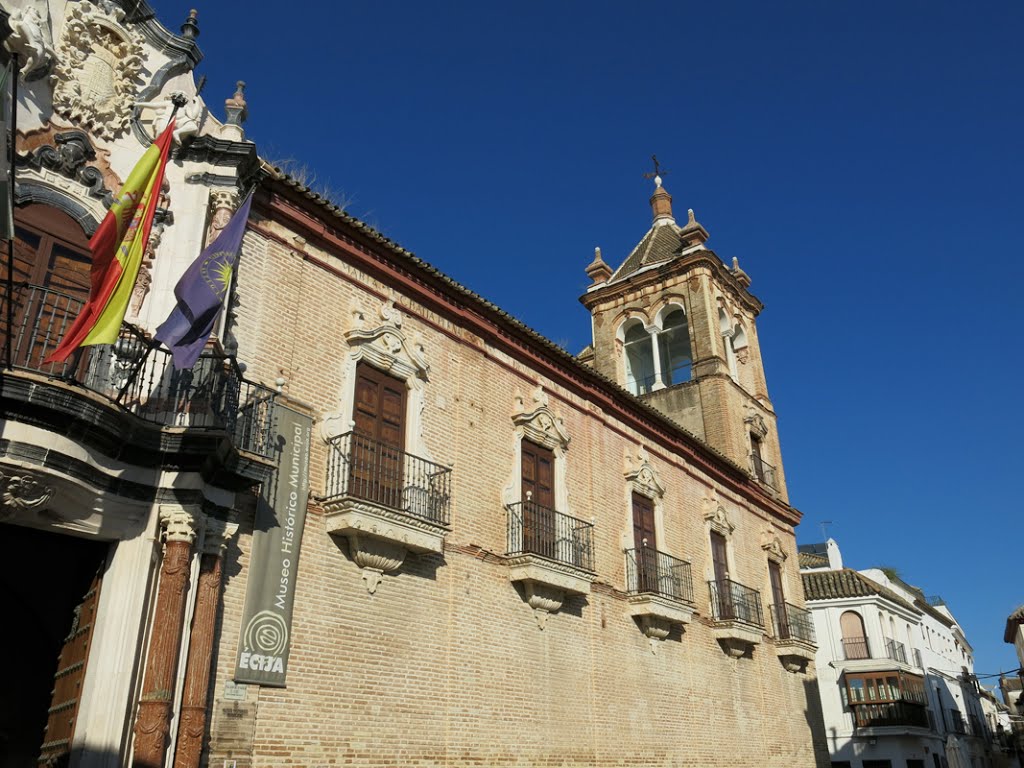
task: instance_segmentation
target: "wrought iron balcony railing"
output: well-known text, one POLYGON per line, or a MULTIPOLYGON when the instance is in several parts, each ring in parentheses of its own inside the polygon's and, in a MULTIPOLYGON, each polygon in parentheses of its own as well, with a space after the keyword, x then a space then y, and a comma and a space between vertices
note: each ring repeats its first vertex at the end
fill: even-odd
POLYGON ((775 490, 779 490, 776 481, 775 467, 756 454, 751 454, 750 456, 753 473, 758 480, 775 490))
POLYGON ((507 554, 512 555, 531 554, 593 572, 593 524, 548 508, 531 501, 508 505, 507 554))
POLYGON ((626 568, 627 590, 630 594, 652 593, 688 603, 693 603, 693 587, 690 563, 649 547, 626 550, 626 568))
POLYGON ((867 659, 871 658, 869 645, 866 637, 843 637, 842 643, 846 660, 852 660, 867 659))
POLYGON ((709 582, 713 618, 717 620, 736 620, 764 628, 764 622, 760 596, 758 591, 734 581, 727 579, 723 579, 709 582))
POLYGON ((885 644, 887 657, 891 660, 906 664, 907 662, 907 658, 904 644, 893 639, 888 639, 885 644))
POLYGON ((948 712, 948 717, 946 721, 947 731, 959 734, 967 734, 968 731, 961 712, 955 708, 951 708, 947 710, 948 712))
MULTIPOLYGON (((82 300, 61 292, 29 284, 16 286, 12 311, 14 323, 9 336, 11 363, 15 369, 35 372, 81 386, 110 400, 113 404, 144 420, 163 425, 225 430, 237 448, 269 458, 274 453, 271 437, 275 391, 246 380, 234 357, 204 353, 190 370, 174 370, 170 351, 157 346, 136 327, 123 322, 118 340, 112 345, 83 346, 65 362, 48 364, 43 362, 57 346, 83 306, 82 300)), ((6 294, 0 297, 0 316, 6 316, 6 294)))
POLYGON ((410 516, 446 526, 449 522, 451 490, 451 469, 404 452, 388 444, 356 432, 350 432, 333 438, 329 441, 326 500, 350 497, 373 502, 410 516))
POLYGON ((773 620, 775 637, 779 639, 793 639, 803 641, 812 644, 816 644, 813 620, 810 611, 788 603, 770 606, 773 620))
POLYGON ((865 703, 853 705, 856 727, 907 726, 923 728, 929 728, 929 720, 926 708, 920 705, 897 702, 883 702, 879 703, 865 703))

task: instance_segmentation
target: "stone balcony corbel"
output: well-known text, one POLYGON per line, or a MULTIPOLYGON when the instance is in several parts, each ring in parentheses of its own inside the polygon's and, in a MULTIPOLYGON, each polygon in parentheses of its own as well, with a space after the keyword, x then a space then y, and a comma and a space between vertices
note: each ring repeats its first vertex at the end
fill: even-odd
POLYGON ((418 518, 376 502, 349 496, 325 502, 325 517, 327 532, 332 535, 347 538, 351 559, 363 572, 362 577, 370 594, 375 592, 384 574, 396 572, 404 562, 408 554, 443 553, 448 526, 418 518))
POLYGON ((566 598, 575 595, 586 595, 590 593, 595 574, 567 563, 559 562, 529 554, 522 554, 510 558, 507 562, 510 566, 509 581, 523 584, 525 601, 534 611, 539 628, 544 629, 548 615, 559 611, 566 598))

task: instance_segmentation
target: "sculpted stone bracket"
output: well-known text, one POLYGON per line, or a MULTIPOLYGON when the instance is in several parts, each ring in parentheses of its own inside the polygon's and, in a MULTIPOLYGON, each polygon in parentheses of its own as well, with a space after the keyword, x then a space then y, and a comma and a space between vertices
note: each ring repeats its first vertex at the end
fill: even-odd
POLYGON ((367 500, 350 497, 343 497, 324 504, 327 533, 346 538, 353 562, 363 571, 362 577, 370 594, 375 592, 385 573, 393 573, 399 569, 409 553, 443 553, 447 527, 407 515, 367 500))
POLYGON ((801 673, 805 671, 809 662, 815 659, 816 647, 809 643, 792 638, 775 640, 776 653, 781 663, 788 672, 801 673))
POLYGON ((589 572, 570 565, 527 554, 508 559, 510 568, 509 577, 510 582, 523 584, 525 602, 533 609, 539 628, 543 631, 548 616, 558 611, 568 596, 589 594, 595 575, 589 572))
POLYGON ((718 620, 713 623, 713 635, 728 655, 734 658, 739 658, 745 655, 761 642, 763 635, 762 629, 738 620, 718 620))
POLYGON ((656 653, 659 643, 669 636, 673 625, 684 626, 690 622, 696 609, 690 604, 654 594, 631 595, 627 598, 629 615, 634 618, 643 633, 649 638, 652 653, 656 653))

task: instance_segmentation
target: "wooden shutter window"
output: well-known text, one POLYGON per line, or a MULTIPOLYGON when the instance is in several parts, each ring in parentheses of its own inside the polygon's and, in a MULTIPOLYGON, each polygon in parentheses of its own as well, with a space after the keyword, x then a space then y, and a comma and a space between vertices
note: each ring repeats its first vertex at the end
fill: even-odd
POLYGON ((403 484, 406 393, 405 382, 390 376, 361 361, 357 366, 353 415, 354 424, 349 485, 351 494, 397 509, 403 508, 403 484))

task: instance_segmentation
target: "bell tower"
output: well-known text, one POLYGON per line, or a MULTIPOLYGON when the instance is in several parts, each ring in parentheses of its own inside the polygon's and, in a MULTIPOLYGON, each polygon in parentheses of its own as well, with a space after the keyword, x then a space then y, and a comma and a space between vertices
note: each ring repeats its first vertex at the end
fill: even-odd
POLYGON ((580 358, 744 468, 770 493, 787 500, 774 408, 769 400, 755 321, 764 305, 749 291, 751 281, 734 257, 730 268, 706 245, 709 235, 689 209, 685 225, 679 226, 672 212, 672 199, 655 168, 655 189, 650 199, 653 220, 649 230, 616 270, 604 261, 599 248, 586 271, 592 283, 580 300, 592 315, 593 343, 580 354, 580 358))

